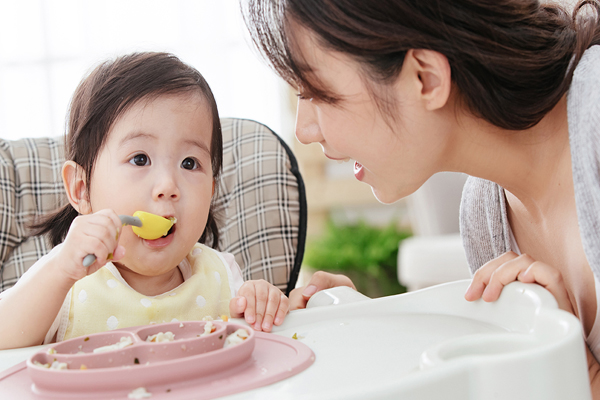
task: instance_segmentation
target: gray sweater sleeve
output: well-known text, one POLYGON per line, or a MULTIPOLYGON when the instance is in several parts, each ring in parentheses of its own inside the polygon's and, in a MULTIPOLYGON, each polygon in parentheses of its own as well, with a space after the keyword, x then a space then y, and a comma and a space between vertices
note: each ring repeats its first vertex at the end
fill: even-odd
MULTIPOLYGON (((567 97, 568 124, 574 186, 579 228, 585 253, 589 264, 596 277, 600 279, 600 46, 594 46, 587 50, 577 67, 567 97)), ((489 261, 510 250, 510 239, 505 197, 503 189, 495 183, 478 178, 470 177, 464 187, 460 212, 460 226, 463 242, 470 267, 473 272, 489 261)))
POLYGON ((567 98, 569 135, 571 152, 574 187, 580 233, 585 253, 589 264, 596 277, 600 279, 600 46, 594 46, 586 51, 576 69, 567 98))
POLYGON ((508 233, 508 223, 506 209, 506 203, 503 189, 495 183, 479 178, 469 177, 463 189, 460 211, 460 230, 467 258, 472 274, 487 262, 510 250, 510 237, 508 233))

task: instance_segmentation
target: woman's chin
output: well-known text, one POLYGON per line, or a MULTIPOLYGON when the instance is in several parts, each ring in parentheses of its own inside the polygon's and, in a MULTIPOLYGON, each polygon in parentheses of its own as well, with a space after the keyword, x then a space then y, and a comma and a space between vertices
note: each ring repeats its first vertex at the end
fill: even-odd
POLYGON ((376 189, 375 187, 371 187, 372 189, 373 194, 378 201, 383 204, 389 205, 394 203, 404 197, 404 196, 399 195, 396 193, 391 193, 387 192, 384 190, 376 189))

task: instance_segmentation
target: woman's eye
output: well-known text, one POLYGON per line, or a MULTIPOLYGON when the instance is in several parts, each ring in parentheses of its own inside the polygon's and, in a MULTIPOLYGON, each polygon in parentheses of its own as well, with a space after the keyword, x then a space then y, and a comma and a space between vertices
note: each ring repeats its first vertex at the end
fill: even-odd
POLYGON ((149 164, 149 159, 147 155, 143 154, 137 154, 139 155, 135 155, 130 161, 130 163, 139 166, 144 166, 149 164))
POLYGON ((197 169, 198 167, 198 163, 195 159, 191 158, 188 157, 183 160, 181 165, 183 169, 192 170, 197 169))

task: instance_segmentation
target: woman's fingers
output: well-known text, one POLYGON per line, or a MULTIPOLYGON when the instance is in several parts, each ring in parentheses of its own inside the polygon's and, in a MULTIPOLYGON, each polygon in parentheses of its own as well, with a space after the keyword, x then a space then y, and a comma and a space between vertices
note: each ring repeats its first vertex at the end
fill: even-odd
POLYGON ((482 295, 495 271, 501 267, 506 263, 513 260, 519 256, 515 253, 510 251, 503 254, 499 257, 490 261, 485 264, 474 274, 473 279, 465 295, 465 300, 472 301, 479 299, 482 295))
POLYGON ((544 287, 554 296, 557 301, 559 308, 574 314, 574 310, 563 280, 562 274, 557 269, 539 261, 534 261, 526 270, 519 274, 518 280, 525 283, 537 283, 544 287))
POLYGON ((504 263, 492 273, 484 291, 481 296, 484 301, 488 302, 497 301, 504 286, 517 280, 520 273, 526 270, 535 261, 529 256, 524 254, 504 263))

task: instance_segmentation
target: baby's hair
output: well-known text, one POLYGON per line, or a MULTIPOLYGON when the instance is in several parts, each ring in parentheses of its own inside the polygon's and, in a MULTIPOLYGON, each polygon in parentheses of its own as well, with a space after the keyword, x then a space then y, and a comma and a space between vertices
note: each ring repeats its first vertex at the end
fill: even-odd
MULTIPOLYGON (((184 63, 172 54, 157 52, 145 52, 126 55, 102 63, 81 81, 72 97, 65 140, 65 159, 74 161, 84 169, 89 196, 92 171, 101 149, 105 145, 109 132, 115 121, 139 100, 150 100, 162 95, 183 94, 198 94, 207 100, 212 116, 211 161, 213 179, 218 182, 222 166, 222 136, 219 116, 215 99, 209 85, 196 69, 184 63)), ((33 226, 35 235, 48 234, 51 245, 55 246, 63 242, 73 220, 78 216, 78 212, 69 203, 33 226)), ((210 208, 206 227, 199 241, 217 247, 219 236, 213 201, 210 208)))
POLYGON ((459 98, 472 114, 504 129, 521 130, 535 125, 555 106, 569 88, 575 67, 586 49, 600 42, 599 0, 579 0, 572 14, 560 5, 536 0, 469 0, 451 1, 429 0, 382 0, 378 1, 346 0, 247 0, 244 9, 244 19, 256 46, 275 71, 292 86, 298 87, 304 96, 335 105, 339 97, 316 79, 296 45, 297 28, 301 27, 313 35, 314 42, 325 50, 345 54, 359 63, 368 88, 385 116, 394 118, 396 98, 387 90, 398 77, 407 51, 411 49, 426 49, 436 51, 446 56, 451 68, 452 80, 458 90, 459 98))

